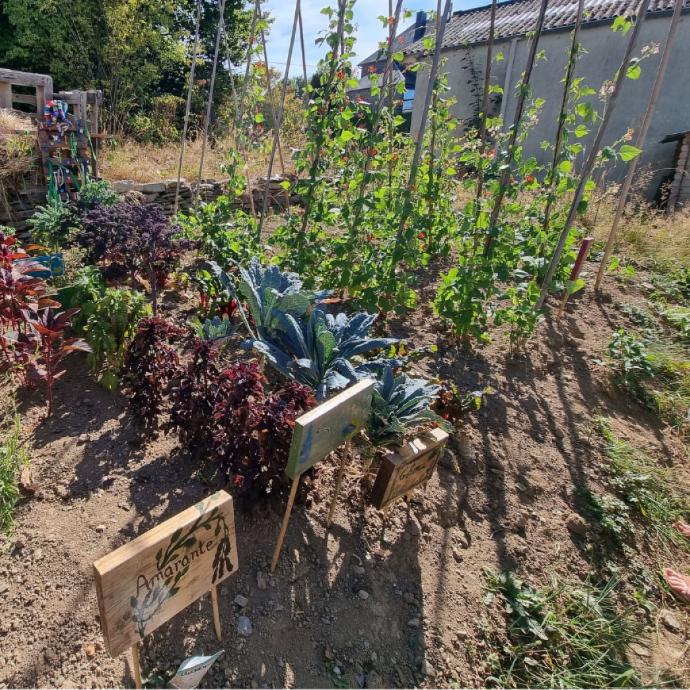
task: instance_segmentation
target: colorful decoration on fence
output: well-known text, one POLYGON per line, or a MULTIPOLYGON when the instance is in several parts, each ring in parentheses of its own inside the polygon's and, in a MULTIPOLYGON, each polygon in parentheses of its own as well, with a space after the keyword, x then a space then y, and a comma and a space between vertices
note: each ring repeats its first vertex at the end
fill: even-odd
POLYGON ((405 444, 396 451, 384 451, 382 462, 372 491, 371 502, 373 506, 380 510, 384 509, 397 499, 412 492, 417 487, 427 482, 432 476, 449 435, 444 431, 438 428, 426 433, 405 444))
POLYGON ((221 635, 216 586, 238 569, 238 563, 232 498, 225 491, 220 491, 161 524, 95 562, 94 567, 101 625, 107 649, 114 658, 131 647, 136 682, 140 685, 137 644, 147 635, 209 591, 212 599, 215 631, 219 640, 221 635))

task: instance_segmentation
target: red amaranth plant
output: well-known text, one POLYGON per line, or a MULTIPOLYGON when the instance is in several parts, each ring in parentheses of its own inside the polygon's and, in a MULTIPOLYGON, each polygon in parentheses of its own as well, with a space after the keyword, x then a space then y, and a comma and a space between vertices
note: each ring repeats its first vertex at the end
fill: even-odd
POLYGON ((137 332, 127 350, 124 362, 123 389, 129 397, 131 411, 137 423, 143 430, 155 432, 159 426, 159 418, 172 381, 180 374, 180 361, 177 352, 172 346, 173 341, 186 335, 186 330, 171 323, 160 317, 142 319, 138 325, 137 332))
POLYGON ((222 372, 213 418, 216 429, 214 437, 214 452, 222 469, 239 494, 249 505, 280 496, 284 487, 283 473, 287 464, 289 447, 296 418, 316 404, 311 389, 292 382, 283 390, 267 393, 264 387, 266 381, 257 364, 238 363, 222 372))
POLYGON ((92 348, 83 340, 78 338, 64 339, 64 330, 70 323, 73 316, 79 312, 77 308, 59 312, 49 307, 34 313, 24 310, 23 314, 26 323, 36 335, 38 343, 38 357, 30 362, 29 375, 31 379, 38 380, 45 384, 47 393, 47 417, 51 416, 53 405, 53 391, 55 382, 66 373, 66 369, 60 366, 63 359, 72 352, 77 351, 90 352, 92 348))

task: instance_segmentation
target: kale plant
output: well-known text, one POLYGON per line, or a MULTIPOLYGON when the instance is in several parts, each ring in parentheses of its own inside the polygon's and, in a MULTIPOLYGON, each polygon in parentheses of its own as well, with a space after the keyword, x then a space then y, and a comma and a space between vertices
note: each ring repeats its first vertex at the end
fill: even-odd
POLYGON ((403 374, 395 375, 393 366, 385 365, 381 376, 376 382, 373 393, 371 417, 367 429, 367 434, 371 442, 376 446, 383 446, 402 442, 406 431, 415 430, 425 423, 430 423, 450 429, 449 424, 430 408, 439 395, 441 387, 420 378, 416 379, 403 374))
POLYGON ((377 316, 361 312, 349 317, 343 313, 334 316, 314 307, 308 317, 296 318, 290 313, 274 309, 273 315, 275 330, 264 331, 266 337, 249 341, 252 347, 265 356, 270 363, 284 375, 314 389, 318 400, 323 400, 333 391, 339 390, 380 369, 384 364, 381 360, 357 362, 354 358, 391 345, 398 341, 393 338, 370 338, 368 333, 377 316))

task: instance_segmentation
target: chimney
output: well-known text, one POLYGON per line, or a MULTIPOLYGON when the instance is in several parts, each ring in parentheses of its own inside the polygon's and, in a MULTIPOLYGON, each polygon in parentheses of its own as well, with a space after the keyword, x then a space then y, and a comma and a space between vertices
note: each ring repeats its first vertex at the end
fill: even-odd
POLYGON ((425 35, 427 22, 427 15, 425 11, 422 10, 417 12, 415 23, 415 29, 413 39, 414 42, 420 39, 425 35))

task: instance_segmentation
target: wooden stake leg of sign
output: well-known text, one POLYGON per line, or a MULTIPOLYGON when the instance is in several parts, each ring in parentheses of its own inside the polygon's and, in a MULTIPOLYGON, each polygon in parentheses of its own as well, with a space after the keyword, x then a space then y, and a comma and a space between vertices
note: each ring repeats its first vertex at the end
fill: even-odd
POLYGON ((564 312, 569 298, 569 294, 567 290, 564 293, 564 294, 557 313, 557 317, 559 320, 562 316, 564 312))
POLYGON ((278 540, 274 552, 272 560, 271 569, 272 574, 275 571, 286 532, 295 498, 300 478, 298 475, 297 477, 293 478, 290 492, 278 540))
POLYGON ((326 523, 326 528, 329 529, 332 523, 334 513, 337 501, 345 471, 347 460, 350 454, 351 447, 351 443, 348 441, 345 446, 343 454, 340 463, 334 491, 326 523))
POLYGON ((222 635, 218 602, 218 595, 217 588, 214 584, 210 590, 213 614, 214 626, 216 636, 219 641, 222 639, 222 635))
POLYGON ((134 679, 135 688, 139 689, 142 688, 141 671, 140 666, 138 644, 134 644, 131 648, 132 671, 134 679))

